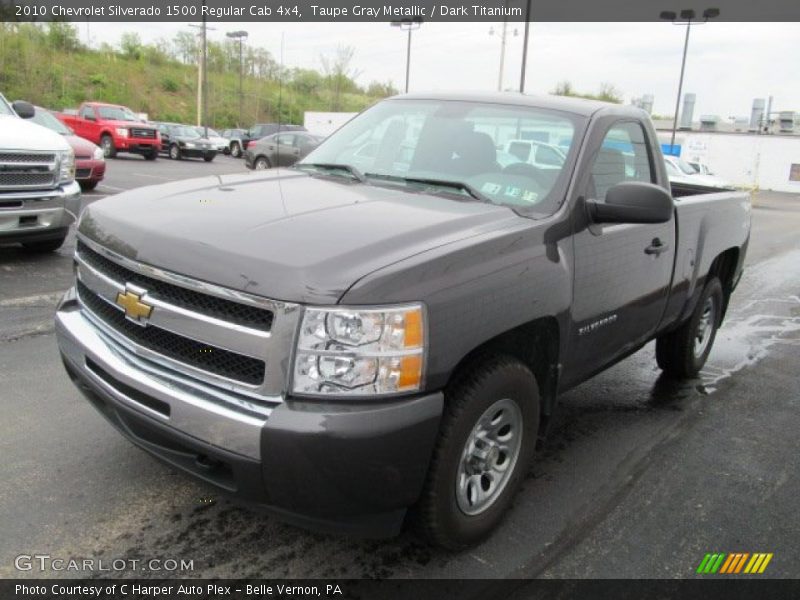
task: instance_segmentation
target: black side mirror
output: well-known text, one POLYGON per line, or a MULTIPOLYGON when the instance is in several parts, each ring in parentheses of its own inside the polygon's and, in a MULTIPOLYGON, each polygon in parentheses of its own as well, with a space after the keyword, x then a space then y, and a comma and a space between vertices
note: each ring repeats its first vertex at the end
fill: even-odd
POLYGON ((665 189, 652 183, 638 182, 622 182, 609 189, 606 194, 605 203, 590 199, 586 201, 587 207, 591 220, 596 223, 664 223, 671 220, 674 210, 673 198, 665 189))
POLYGON ((28 119, 32 118, 35 114, 35 108, 31 103, 24 101, 19 100, 12 103, 12 107, 19 117, 24 119, 28 119))

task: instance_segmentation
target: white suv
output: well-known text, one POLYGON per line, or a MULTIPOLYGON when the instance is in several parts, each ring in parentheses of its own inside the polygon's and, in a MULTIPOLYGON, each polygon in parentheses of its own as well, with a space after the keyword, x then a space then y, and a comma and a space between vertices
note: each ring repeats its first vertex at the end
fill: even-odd
POLYGON ((0 243, 21 243, 25 248, 35 251, 52 251, 61 246, 66 238, 70 224, 76 219, 80 206, 80 186, 75 180, 75 158, 72 150, 62 136, 41 126, 24 120, 34 115, 34 107, 26 102, 15 102, 13 106, 0 93, 0 243))

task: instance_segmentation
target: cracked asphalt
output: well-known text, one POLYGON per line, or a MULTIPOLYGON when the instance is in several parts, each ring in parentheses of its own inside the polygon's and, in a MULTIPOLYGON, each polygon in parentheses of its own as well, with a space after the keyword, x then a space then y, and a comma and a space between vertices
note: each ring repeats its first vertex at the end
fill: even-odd
MULTIPOLYGON (((155 460, 123 439, 85 402, 63 372, 53 335, 52 316, 58 297, 70 284, 74 237, 56 254, 32 256, 15 247, 0 247, 0 467, 0 577, 87 577, 92 572, 16 571, 13 559, 20 554, 45 553, 54 557, 144 560, 153 558, 193 560, 193 568, 172 573, 126 569, 97 576, 186 577, 416 577, 471 578, 692 577, 705 552, 774 552, 766 577, 795 577, 800 561, 800 538, 797 433, 800 428, 800 196, 762 192, 756 198, 747 269, 701 379, 677 383, 659 375, 652 345, 563 396, 550 435, 535 461, 509 514, 497 532, 482 545, 460 554, 431 549, 409 531, 392 540, 363 540, 309 533, 235 502, 155 460)), ((111 161, 107 180, 83 202, 92 202, 110 193, 157 181, 244 170, 241 161, 220 156, 214 163, 157 161, 154 165, 134 158, 111 161)))

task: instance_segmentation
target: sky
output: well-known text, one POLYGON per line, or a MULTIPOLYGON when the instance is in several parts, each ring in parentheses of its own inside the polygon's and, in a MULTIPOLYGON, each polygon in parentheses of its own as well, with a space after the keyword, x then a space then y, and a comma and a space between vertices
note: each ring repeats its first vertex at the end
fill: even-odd
MULTIPOLYGON (((532 23, 528 59, 526 93, 549 93, 559 81, 568 80, 577 91, 596 92, 602 83, 612 83, 623 95, 626 102, 648 93, 654 95, 654 114, 673 115, 677 92, 685 28, 666 22, 647 23, 532 23)), ((800 23, 711 23, 691 28, 683 92, 696 94, 695 119, 708 113, 723 118, 749 116, 753 99, 774 96, 773 110, 800 110, 800 79, 794 76, 800 49, 800 23)), ((280 60, 282 34, 284 39, 283 60, 285 67, 321 68, 320 56, 335 52, 338 45, 355 47, 353 67, 359 71, 357 82, 390 81, 401 91, 405 84, 406 34, 386 23, 292 23, 234 22, 210 24, 209 39, 224 40, 225 32, 243 29, 249 32, 248 44, 264 47, 280 60)), ((410 91, 496 90, 498 86, 502 23, 426 23, 413 34, 410 91)), ((172 38, 179 30, 190 30, 187 23, 106 23, 89 25, 88 35, 93 46, 103 42, 115 44, 124 31, 137 31, 145 42, 172 38)), ((503 89, 519 89, 524 23, 509 23, 503 89)), ((80 39, 87 40, 87 25, 79 24, 80 39)))

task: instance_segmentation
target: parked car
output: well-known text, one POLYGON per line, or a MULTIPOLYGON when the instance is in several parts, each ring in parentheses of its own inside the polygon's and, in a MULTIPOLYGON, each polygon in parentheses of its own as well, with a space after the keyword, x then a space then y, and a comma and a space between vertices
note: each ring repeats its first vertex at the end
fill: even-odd
POLYGON ((712 175, 699 174, 693 167, 683 160, 678 157, 672 156, 665 156, 666 167, 670 181, 686 184, 703 186, 711 188, 730 189, 733 187, 730 183, 723 179, 712 175))
POLYGON ((161 141, 160 151, 174 160, 181 160, 185 158, 201 158, 207 162, 213 161, 217 152, 216 148, 209 139, 201 137, 196 127, 171 123, 157 123, 161 141))
POLYGON ((231 154, 231 150, 235 142, 239 145, 240 149, 245 147, 242 145, 241 138, 247 133, 247 129, 226 129, 221 132, 220 136, 227 140, 228 144, 228 149, 223 153, 227 154, 231 154))
POLYGON ((68 127, 46 109, 36 106, 34 115, 30 120, 63 136, 74 152, 76 165, 75 177, 84 191, 93 190, 104 177, 106 169, 106 164, 103 151, 100 147, 85 139, 78 136, 68 127))
POLYGON ((279 132, 300 131, 306 131, 305 127, 296 125, 271 123, 265 124, 256 124, 250 128, 238 138, 232 139, 230 145, 231 155, 237 158, 242 156, 249 143, 262 138, 279 132))
POLYGON ((81 215, 76 246, 77 281, 58 306, 55 329, 68 374, 90 401, 132 443, 223 491, 262 503, 286 519, 315 528, 375 535, 396 535, 412 505, 421 530, 437 545, 461 549, 487 537, 509 509, 561 394, 655 340, 657 365, 675 378, 694 378, 705 363, 743 270, 750 231, 751 202, 747 193, 670 185, 655 130, 647 113, 634 107, 552 96, 445 93, 401 96, 379 102, 344 125, 289 171, 267 171, 248 178, 230 175, 133 190, 90 204, 81 215), (497 163, 497 145, 517 130, 526 135, 573 134, 557 176, 541 180, 539 167, 521 162, 502 169, 497 163), (356 167, 351 159, 370 139, 378 144, 373 159, 356 167), (404 145, 413 149, 410 163, 396 170, 397 154, 404 145), (629 160, 612 143, 632 150, 629 160))
POLYGON ((207 138, 217 152, 227 154, 229 153, 229 143, 227 139, 221 136, 218 132, 211 128, 207 128, 202 126, 195 126, 194 128, 201 137, 207 138))
MULTIPOLYGON (((524 140, 514 139, 506 143, 504 150, 507 156, 511 156, 515 159, 514 162, 523 162, 535 165, 541 169, 560 169, 564 164, 566 157, 562 149, 557 146, 543 142, 534 140, 524 140)), ((501 166, 506 166, 501 160, 501 166)))
POLYGON ((55 113, 62 122, 73 130, 75 134, 100 146, 103 150, 105 158, 114 158, 119 151, 141 155, 148 160, 157 160, 160 141, 157 128, 143 121, 128 108, 124 106, 95 102, 84 102, 75 114, 55 113))
POLYGON ((694 169, 696 173, 703 175, 708 175, 713 176, 715 175, 705 163, 697 161, 684 161, 694 169))
POLYGON ((289 166, 303 158, 322 142, 324 138, 304 132, 294 132, 292 133, 277 133, 249 143, 244 155, 246 166, 251 169, 260 170, 278 166, 289 166))
POLYGON ((18 101, 11 105, 0 93, 0 243, 21 243, 25 249, 38 252, 55 250, 63 244, 71 225, 80 209, 80 187, 75 180, 75 155, 67 140, 61 135, 30 121, 35 115, 35 108, 27 102, 18 101))

